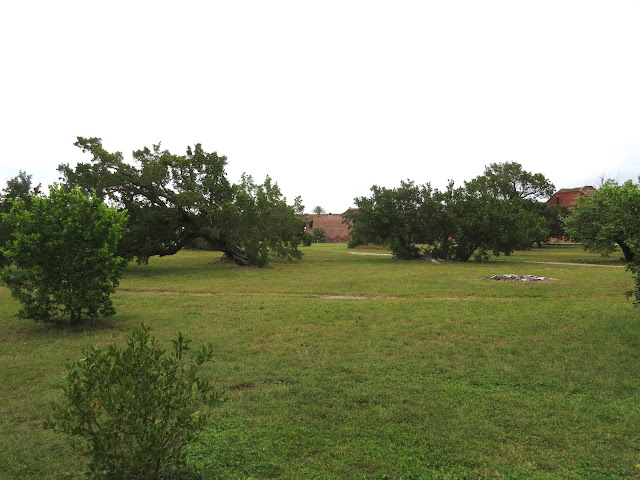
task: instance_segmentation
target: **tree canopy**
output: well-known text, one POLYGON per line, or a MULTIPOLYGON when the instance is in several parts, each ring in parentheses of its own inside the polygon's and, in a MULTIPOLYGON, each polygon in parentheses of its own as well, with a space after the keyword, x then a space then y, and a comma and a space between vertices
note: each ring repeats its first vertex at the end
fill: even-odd
POLYGON ((31 210, 32 199, 40 194, 40 184, 32 189, 32 176, 20 170, 17 176, 7 180, 6 186, 0 194, 0 267, 4 265, 5 260, 1 250, 7 243, 10 239, 14 230, 14 226, 10 222, 5 220, 2 214, 8 214, 12 207, 14 201, 18 200, 22 201, 24 206, 27 210, 31 210))
POLYGON ((315 227, 313 230, 313 238, 316 243, 326 243, 328 239, 328 235, 326 231, 323 227, 315 227))
POLYGON ((422 251, 416 245, 434 242, 437 235, 438 214, 440 209, 438 202, 430 185, 417 185, 413 180, 401 181, 400 187, 391 189, 374 185, 371 189, 372 194, 368 197, 359 197, 354 200, 358 210, 349 209, 343 217, 352 224, 351 231, 351 246, 370 242, 388 245, 394 255, 401 259, 418 259, 422 251))
POLYGON ((484 173, 466 184, 469 190, 488 192, 494 198, 511 200, 520 199, 537 200, 543 198, 548 198, 552 196, 555 190, 555 186, 541 173, 526 172, 518 162, 505 162, 503 163, 492 163, 486 167, 484 173))
POLYGON ((326 213, 325 209, 321 206, 317 206, 313 208, 312 213, 316 214, 317 215, 321 215, 326 213))
POLYGON ((551 195, 555 188, 543 175, 527 172, 518 163, 510 162, 501 164, 492 164, 485 169, 485 173, 459 187, 450 182, 445 191, 432 188, 429 184, 419 185, 410 180, 402 181, 400 187, 391 189, 373 185, 370 197, 355 198, 357 209, 348 211, 344 219, 352 223, 352 245, 370 242, 388 245, 396 257, 404 259, 414 259, 426 254, 439 258, 449 258, 465 261, 475 254, 479 258, 487 257, 488 252, 510 254, 515 248, 527 248, 552 226, 545 218, 547 205, 537 202, 537 198, 551 195))
POLYGON ((263 184, 256 184, 250 176, 244 176, 239 184, 234 185, 227 180, 225 171, 226 157, 204 151, 199 143, 183 155, 175 155, 157 145, 150 149, 146 147, 133 153, 134 165, 127 163, 120 152, 111 153, 104 149, 100 138, 79 138, 75 145, 92 155, 91 162, 78 164, 75 169, 67 165, 60 165, 59 170, 68 184, 78 186, 85 191, 92 191, 106 202, 129 212, 129 230, 121 243, 119 253, 126 258, 146 261, 150 256, 174 254, 196 238, 203 238, 239 265, 264 265, 270 255, 292 259, 302 257, 298 248, 304 225, 295 215, 302 210, 298 196, 293 206, 288 206, 277 185, 268 177, 263 184))
POLYGON ((625 260, 632 262, 637 252, 637 241, 640 230, 638 227, 640 210, 640 189, 639 185, 630 180, 621 185, 612 180, 608 180, 596 191, 577 199, 577 205, 567 220, 567 230, 574 239, 581 242, 585 249, 596 251, 608 256, 615 250, 616 245, 622 250, 625 260))
POLYGON ((585 249, 599 252, 605 255, 609 255, 619 247, 628 263, 628 267, 635 275, 635 288, 629 295, 635 296, 636 303, 640 303, 640 184, 629 180, 622 184, 612 180, 606 180, 600 189, 587 195, 578 198, 578 203, 567 219, 567 231, 573 238, 582 243, 585 249))
POLYGON ((508 255, 518 248, 529 248, 534 241, 527 235, 533 221, 532 217, 523 207, 522 203, 513 199, 497 198, 489 192, 474 190, 468 183, 463 187, 456 188, 451 184, 443 195, 444 213, 441 225, 445 228, 440 236, 441 241, 431 252, 438 257, 465 261, 475 255, 477 259, 487 258, 490 252, 496 255, 503 253, 508 255))

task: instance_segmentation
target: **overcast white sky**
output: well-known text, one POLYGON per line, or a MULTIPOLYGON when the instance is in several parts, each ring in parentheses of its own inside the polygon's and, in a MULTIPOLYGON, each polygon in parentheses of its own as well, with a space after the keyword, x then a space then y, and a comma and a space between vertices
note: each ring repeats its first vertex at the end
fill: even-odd
POLYGON ((58 180, 57 164, 90 160, 72 145, 77 136, 99 136, 109 151, 122 151, 128 159, 132 151, 159 142, 174 153, 184 153, 189 145, 202 143, 205 150, 228 156, 228 177, 235 182, 245 171, 261 182, 267 174, 277 181, 289 201, 300 194, 308 212, 318 204, 333 213, 341 213, 374 184, 393 187, 406 178, 444 188, 448 178, 460 183, 479 175, 490 162, 517 161, 530 171, 543 173, 559 188, 596 183, 601 175, 622 180, 638 178, 640 166, 640 1, 348 1, 109 1, 3 1, 0 7, 0 186, 23 169, 44 185, 58 180))

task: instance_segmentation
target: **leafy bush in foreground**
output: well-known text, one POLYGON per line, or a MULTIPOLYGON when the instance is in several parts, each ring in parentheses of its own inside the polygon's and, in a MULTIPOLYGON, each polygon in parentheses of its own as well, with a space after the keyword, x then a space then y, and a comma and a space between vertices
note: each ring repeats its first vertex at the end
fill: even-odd
POLYGON ((114 292, 126 263, 124 259, 116 255, 117 246, 126 228, 127 213, 107 207, 99 198, 87 196, 77 189, 53 185, 48 197, 31 196, 29 209, 26 202, 18 199, 12 202, 12 207, 9 213, 3 215, 3 222, 12 226, 12 237, 1 252, 11 267, 1 274, 2 281, 11 289, 11 293, 22 305, 19 315, 24 318, 53 323, 77 323, 100 316, 106 317, 116 313, 109 295, 114 292))
POLYGON ((184 448, 207 423, 208 417, 199 410, 202 405, 212 406, 218 398, 209 382, 198 377, 198 368, 212 356, 212 346, 203 347, 188 365, 184 360, 190 342, 179 332, 177 340, 173 340, 173 351, 169 354, 158 346, 155 338, 150 338, 150 327, 143 325, 134 329, 123 348, 112 345, 105 351, 93 347, 84 352, 84 358, 69 367, 63 403, 53 403, 53 416, 45 423, 46 427, 83 439, 76 447, 90 458, 89 469, 98 478, 157 479, 165 470, 185 465, 184 448))

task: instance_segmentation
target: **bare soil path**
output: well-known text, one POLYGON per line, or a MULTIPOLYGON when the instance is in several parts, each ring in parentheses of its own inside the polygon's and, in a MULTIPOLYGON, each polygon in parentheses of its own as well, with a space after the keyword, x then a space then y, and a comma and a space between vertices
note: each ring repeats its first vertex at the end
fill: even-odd
MULTIPOLYGON (((602 267, 607 268, 624 268, 624 265, 606 265, 598 264, 582 263, 560 262, 537 261, 515 260, 491 260, 491 262, 514 263, 523 263, 546 264, 554 265, 573 266, 602 267)), ((346 252, 354 255, 387 256, 393 256, 389 253, 380 253, 358 252, 346 252)))

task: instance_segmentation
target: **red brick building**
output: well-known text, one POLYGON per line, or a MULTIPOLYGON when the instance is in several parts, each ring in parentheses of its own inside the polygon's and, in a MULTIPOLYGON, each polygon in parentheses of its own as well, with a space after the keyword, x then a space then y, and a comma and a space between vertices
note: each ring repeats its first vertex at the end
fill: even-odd
POLYGON ((591 193, 597 190, 591 186, 583 186, 585 187, 562 189, 558 190, 547 202, 548 205, 559 205, 564 206, 570 209, 577 205, 577 198, 591 193))
POLYGON ((342 214, 305 214, 299 218, 306 223, 305 230, 311 234, 314 228, 321 227, 325 229, 328 237, 328 242, 336 243, 341 242, 348 242, 350 238, 349 233, 349 227, 347 224, 343 223, 342 214))

